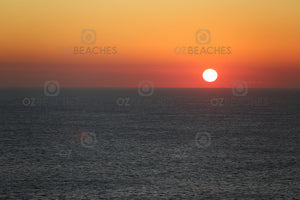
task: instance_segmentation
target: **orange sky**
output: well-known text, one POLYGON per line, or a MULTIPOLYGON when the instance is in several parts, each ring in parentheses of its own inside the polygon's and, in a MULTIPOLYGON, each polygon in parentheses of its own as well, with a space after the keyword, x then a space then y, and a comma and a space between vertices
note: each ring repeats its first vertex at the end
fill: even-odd
POLYGON ((42 87, 46 80, 58 80, 62 87, 137 87, 140 80, 151 80, 156 87, 230 87, 235 80, 245 80, 250 87, 277 87, 300 88, 300 27, 299 0, 272 0, 253 1, 247 0, 214 0, 210 1, 180 0, 176 1, 166 0, 146 0, 142 1, 134 0, 130 1, 124 0, 105 1, 91 0, 82 1, 68 0, 64 1, 56 0, 46 1, 22 0, 0 1, 0 22, 1 26, 0 37, 0 87, 42 87), (176 54, 174 50, 178 47, 206 48, 219 46, 230 47, 231 54, 222 55, 216 54, 176 54), (83 54, 61 54, 61 47, 84 48, 101 47, 116 47, 116 54, 109 55, 83 54), (215 83, 205 83, 202 78, 202 72, 209 67, 217 70, 219 77, 215 83), (82 43, 82 32, 85 28, 97 31, 95 43, 90 45, 82 43), (209 44, 198 44, 196 40, 196 32, 201 29, 209 29, 211 40, 209 44))

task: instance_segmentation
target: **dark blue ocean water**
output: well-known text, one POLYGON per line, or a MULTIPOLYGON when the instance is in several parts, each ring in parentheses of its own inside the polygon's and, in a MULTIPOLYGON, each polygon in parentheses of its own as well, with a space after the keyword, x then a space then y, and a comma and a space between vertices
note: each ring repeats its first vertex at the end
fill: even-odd
POLYGON ((0 162, 0 199, 300 199, 300 145, 300 90, 284 89, 252 89, 244 96, 234 96, 231 89, 155 89, 151 96, 141 96, 136 89, 60 89, 58 96, 46 96, 42 88, 34 89, 0 89, 0 104, 0 145, 1 149, 0 162))

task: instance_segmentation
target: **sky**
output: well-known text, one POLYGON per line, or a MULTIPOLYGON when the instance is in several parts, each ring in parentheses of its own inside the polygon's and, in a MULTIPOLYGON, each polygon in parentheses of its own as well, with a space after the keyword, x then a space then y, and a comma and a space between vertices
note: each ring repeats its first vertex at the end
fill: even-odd
POLYGON ((239 80, 247 82, 249 87, 262 88, 300 88, 300 0, 262 0, 258 1, 248 0, 213 0, 209 1, 197 0, 130 0, 118 0, 110 1, 88 0, 83 1, 69 0, 56 0, 46 1, 28 0, 0 1, 0 22, 1 26, 0 37, 0 87, 43 87, 45 81, 54 80, 58 81, 62 87, 138 87, 139 82, 145 80, 152 81, 155 87, 196 88, 230 88, 233 82, 239 80), (215 69, 219 76, 215 82, 207 83, 202 78, 203 71, 209 68, 215 69))

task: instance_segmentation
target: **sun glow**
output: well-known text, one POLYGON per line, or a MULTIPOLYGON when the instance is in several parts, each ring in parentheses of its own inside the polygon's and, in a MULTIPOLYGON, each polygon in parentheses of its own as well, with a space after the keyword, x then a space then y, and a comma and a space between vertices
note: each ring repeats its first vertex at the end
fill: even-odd
POLYGON ((212 69, 207 69, 203 72, 203 76, 202 74, 204 80, 207 82, 213 82, 217 79, 218 75, 216 71, 212 69))

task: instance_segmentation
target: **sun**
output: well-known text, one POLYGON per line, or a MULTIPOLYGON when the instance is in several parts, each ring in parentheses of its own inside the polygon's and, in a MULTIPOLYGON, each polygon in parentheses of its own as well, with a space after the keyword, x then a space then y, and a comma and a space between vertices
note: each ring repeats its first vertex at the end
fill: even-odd
POLYGON ((202 78, 203 76, 203 79, 207 82, 213 82, 217 79, 218 75, 216 71, 213 69, 206 69, 203 73, 202 78))

